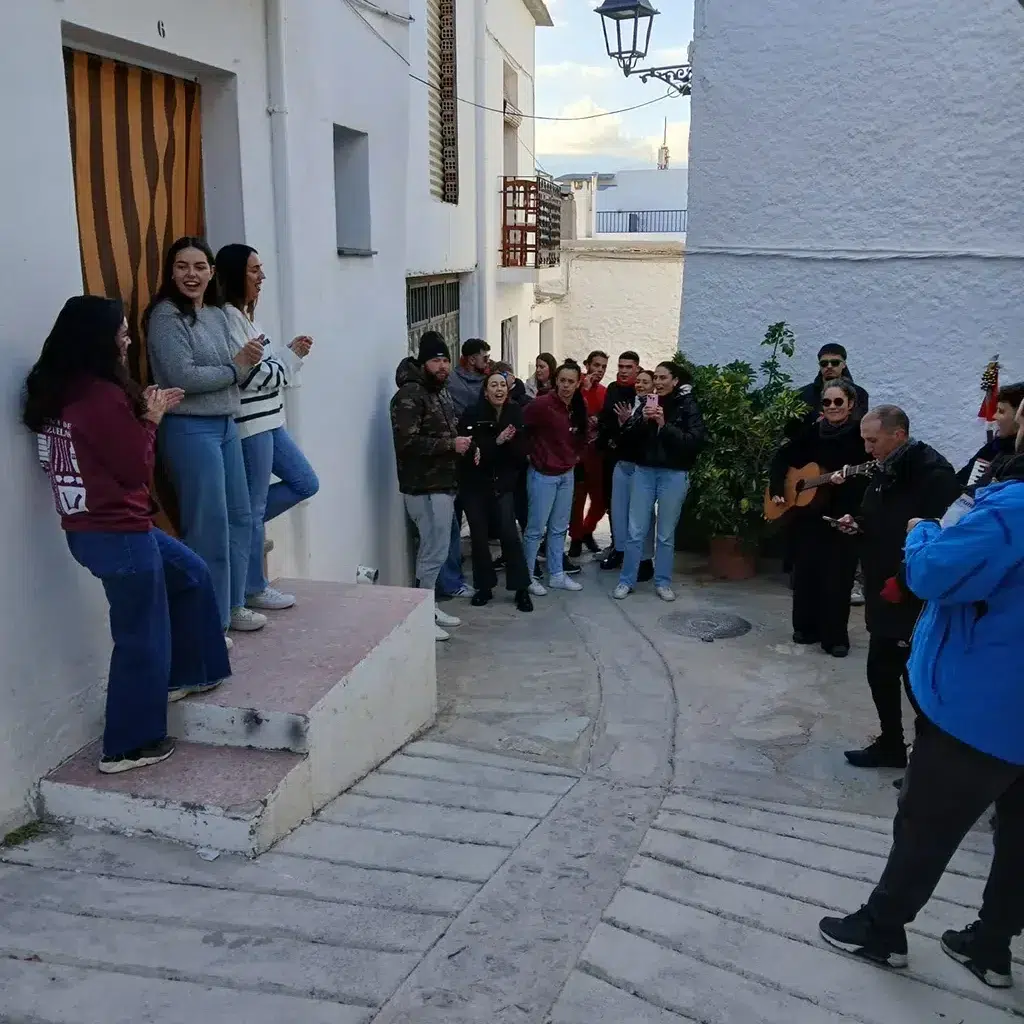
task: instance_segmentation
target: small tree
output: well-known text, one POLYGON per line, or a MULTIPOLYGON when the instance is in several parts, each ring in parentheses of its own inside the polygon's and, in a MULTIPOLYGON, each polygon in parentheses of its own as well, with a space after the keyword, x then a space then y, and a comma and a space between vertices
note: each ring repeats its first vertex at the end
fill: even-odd
POLYGON ((694 493, 693 518, 708 536, 735 536, 751 547, 761 538, 765 527, 762 507, 772 459, 785 438, 787 427, 806 412, 806 406, 792 388, 792 380, 781 360, 791 358, 796 347, 793 333, 784 321, 771 325, 760 345, 770 351, 760 367, 760 375, 749 362, 735 361, 725 365, 688 365, 694 377, 694 389, 708 432, 708 442, 690 477, 694 493))

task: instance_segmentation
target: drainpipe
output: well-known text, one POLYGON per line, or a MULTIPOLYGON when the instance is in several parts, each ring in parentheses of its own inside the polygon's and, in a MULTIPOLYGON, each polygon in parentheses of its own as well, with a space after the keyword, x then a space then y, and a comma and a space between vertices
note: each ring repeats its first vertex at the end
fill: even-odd
MULTIPOLYGON (((494 193, 495 183, 487 171, 486 150, 487 125, 486 96, 487 75, 486 70, 487 39, 486 34, 486 0, 477 0, 475 7, 475 37, 474 44, 475 66, 475 98, 478 105, 475 112, 476 213, 477 219, 477 337, 487 339, 490 321, 490 282, 495 277, 498 255, 495 248, 488 245, 488 223, 496 206, 494 193)), ((489 339, 493 346, 501 343, 496 339, 489 339)))
MULTIPOLYGON (((291 209, 286 71, 287 0, 265 0, 267 53, 268 99, 267 111, 269 115, 278 283, 281 319, 281 344, 285 344, 297 333, 296 300, 296 254, 291 209)), ((290 516, 294 542, 293 556, 298 570, 302 576, 309 576, 308 512, 301 506, 292 511, 290 516)), ((301 445, 301 403, 285 391, 288 429, 301 445)))

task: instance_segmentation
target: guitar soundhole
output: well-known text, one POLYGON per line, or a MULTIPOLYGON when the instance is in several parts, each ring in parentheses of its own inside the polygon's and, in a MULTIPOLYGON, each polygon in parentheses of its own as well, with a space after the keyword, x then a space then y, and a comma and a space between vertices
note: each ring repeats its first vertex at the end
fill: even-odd
POLYGON ((802 493, 805 488, 805 481, 800 480, 796 482, 795 489, 795 493, 798 494, 802 493))

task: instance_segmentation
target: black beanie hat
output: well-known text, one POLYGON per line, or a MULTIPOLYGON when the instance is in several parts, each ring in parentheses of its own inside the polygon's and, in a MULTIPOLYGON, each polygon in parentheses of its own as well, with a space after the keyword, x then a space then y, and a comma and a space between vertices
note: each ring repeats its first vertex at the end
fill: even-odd
POLYGON ((825 355, 837 355, 845 361, 847 360, 847 351, 841 344, 835 343, 827 343, 820 348, 817 358, 820 359, 825 355))
POLYGON ((450 360, 450 351, 442 335, 435 331, 427 331, 420 337, 417 360, 421 367, 429 360, 437 358, 445 358, 450 360))

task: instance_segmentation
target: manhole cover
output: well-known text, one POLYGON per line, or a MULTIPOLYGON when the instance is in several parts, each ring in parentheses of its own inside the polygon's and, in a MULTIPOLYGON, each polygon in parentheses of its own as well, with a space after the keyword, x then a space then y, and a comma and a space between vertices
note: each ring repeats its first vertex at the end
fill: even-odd
POLYGON ((660 618, 660 624, 668 630, 683 636, 690 636, 709 642, 719 639, 735 638, 748 633, 752 628, 750 622, 738 616, 727 613, 705 612, 696 614, 676 613, 660 618))

